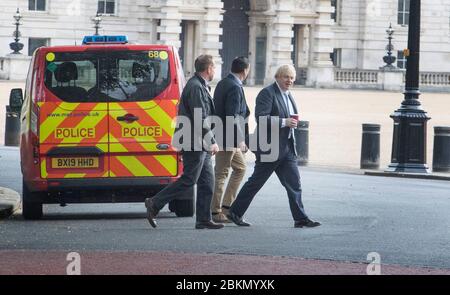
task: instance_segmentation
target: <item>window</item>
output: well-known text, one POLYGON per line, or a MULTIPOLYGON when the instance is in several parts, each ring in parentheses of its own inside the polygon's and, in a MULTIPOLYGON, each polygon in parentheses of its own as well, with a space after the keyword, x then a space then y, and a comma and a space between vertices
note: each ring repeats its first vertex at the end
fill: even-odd
POLYGON ((49 45, 49 39, 45 38, 29 38, 28 47, 28 55, 31 56, 32 56, 35 50, 40 47, 47 46, 49 45))
POLYGON ((333 53, 330 53, 330 57, 332 61, 334 66, 340 68, 341 66, 341 49, 335 49, 337 48, 333 49, 333 53))
POLYGON ((340 0, 331 0, 331 5, 334 9, 334 11, 331 15, 331 19, 333 19, 335 23, 339 23, 340 21, 340 11, 339 6, 340 0))
POLYGON ((409 20, 410 4, 410 0, 398 0, 398 24, 406 26, 409 25, 409 20))
POLYGON ((162 59, 158 56, 164 51, 118 51, 108 53, 91 51, 79 53, 71 52, 65 52, 55 53, 55 60, 46 64, 45 87, 62 100, 68 102, 111 102, 124 101, 131 102, 151 100, 162 93, 170 85, 170 74, 169 59, 162 59))
POLYGON ((46 0, 28 0, 28 6, 30 11, 46 11, 46 0))
POLYGON ((35 11, 45 11, 45 1, 47 0, 28 0, 28 10, 35 11))
POLYGON ((406 69, 407 58, 404 56, 403 51, 398 51, 397 56, 397 67, 401 69, 406 69))
POLYGON ((102 1, 98 1, 98 13, 101 14, 115 14, 115 10, 116 2, 115 0, 100 0, 102 1))

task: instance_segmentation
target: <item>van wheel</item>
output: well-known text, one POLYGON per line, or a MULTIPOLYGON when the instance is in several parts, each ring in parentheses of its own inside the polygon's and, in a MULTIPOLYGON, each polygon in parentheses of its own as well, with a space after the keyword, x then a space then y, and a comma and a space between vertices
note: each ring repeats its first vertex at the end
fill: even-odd
POLYGON ((42 218, 43 216, 43 204, 40 202, 36 202, 36 198, 38 193, 34 193, 30 192, 24 182, 23 181, 22 198, 22 214, 25 220, 38 220, 42 218))
POLYGON ((193 200, 175 200, 174 203, 174 211, 177 217, 190 217, 194 216, 195 211, 194 202, 193 200))

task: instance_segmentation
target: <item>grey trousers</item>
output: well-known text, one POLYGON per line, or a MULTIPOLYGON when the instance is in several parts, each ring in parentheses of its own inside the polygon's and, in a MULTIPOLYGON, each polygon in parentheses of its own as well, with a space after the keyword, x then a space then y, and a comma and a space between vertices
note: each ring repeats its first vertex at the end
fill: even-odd
POLYGON ((211 160, 211 155, 206 152, 193 152, 189 151, 182 154, 184 168, 182 176, 175 182, 169 185, 153 197, 152 199, 157 209, 160 210, 171 201, 177 199, 181 195, 192 192, 192 188, 197 184, 196 217, 196 222, 206 222, 211 220, 211 205, 214 187, 214 173, 211 160))

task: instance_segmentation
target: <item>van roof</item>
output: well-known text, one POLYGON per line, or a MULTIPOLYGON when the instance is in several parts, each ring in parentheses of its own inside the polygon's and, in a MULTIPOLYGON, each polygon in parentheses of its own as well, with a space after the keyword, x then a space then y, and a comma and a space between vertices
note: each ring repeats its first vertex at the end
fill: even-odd
POLYGON ((161 50, 174 51, 174 47, 169 45, 149 44, 100 44, 98 45, 67 45, 57 46, 43 47, 39 48, 39 51, 44 53, 51 52, 75 52, 92 51, 117 50, 131 50, 135 51, 144 50, 161 50))

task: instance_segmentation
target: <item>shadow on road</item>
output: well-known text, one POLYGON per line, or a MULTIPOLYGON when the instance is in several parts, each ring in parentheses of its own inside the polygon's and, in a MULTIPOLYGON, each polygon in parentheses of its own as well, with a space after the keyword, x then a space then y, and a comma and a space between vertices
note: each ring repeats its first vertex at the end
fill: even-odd
MULTIPOLYGON (((141 212, 109 213, 91 212, 93 213, 44 213, 42 220, 37 220, 31 221, 23 219, 22 214, 17 214, 11 217, 8 221, 21 222, 28 222, 51 221, 78 220, 119 220, 142 219, 146 219, 146 214, 141 212)), ((163 212, 158 215, 158 219, 168 219, 177 218, 174 213, 167 212, 163 212)))

